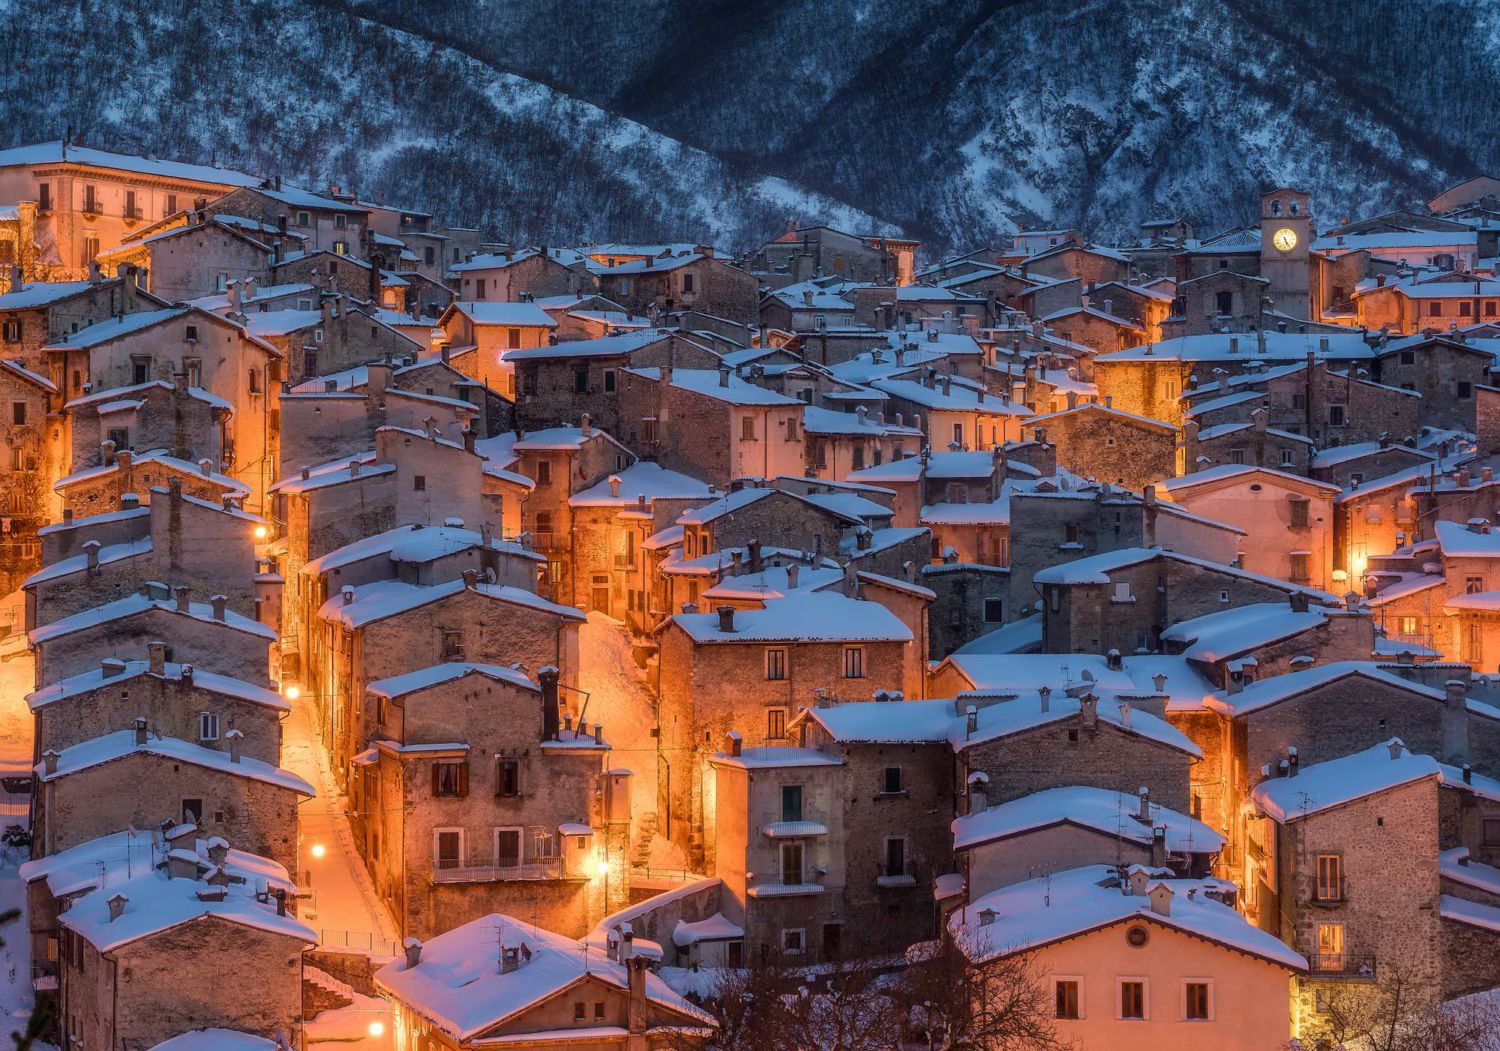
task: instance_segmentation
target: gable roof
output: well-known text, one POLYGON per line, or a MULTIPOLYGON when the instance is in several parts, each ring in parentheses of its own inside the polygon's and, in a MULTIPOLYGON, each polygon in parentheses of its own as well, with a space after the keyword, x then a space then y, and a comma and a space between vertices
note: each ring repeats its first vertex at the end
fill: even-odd
POLYGON ((1043 790, 956 819, 951 823, 955 851, 1061 824, 1072 824, 1143 845, 1152 844, 1154 827, 1166 829, 1166 849, 1173 853, 1218 853, 1226 842, 1224 837, 1198 819, 1148 801, 1149 821, 1139 819, 1140 800, 1137 796, 1095 787, 1073 786, 1043 790))
POLYGON ((1439 783, 1474 793, 1492 801, 1500 800, 1500 781, 1470 772, 1467 782, 1462 771, 1428 756, 1412 754, 1398 737, 1344 757, 1305 767, 1294 776, 1269 778, 1261 781, 1251 792, 1251 799, 1265 813, 1280 823, 1287 823, 1373 795, 1429 778, 1439 783))
POLYGON ((48 772, 45 763, 38 763, 34 770, 41 782, 49 782, 134 754, 147 754, 178 762, 183 762, 239 777, 256 780, 309 797, 317 795, 312 786, 296 774, 263 761, 243 756, 236 763, 228 754, 175 738, 148 735, 145 744, 138 744, 134 729, 126 729, 91 739, 60 750, 56 770, 48 772))
MULTIPOLYGON (((351 587, 352 601, 346 602, 342 592, 330 598, 317 610, 319 618, 338 623, 347 628, 358 629, 386 618, 408 612, 459 594, 467 589, 462 578, 432 585, 416 585, 388 579, 351 587)), ((578 609, 555 603, 517 587, 479 582, 471 589, 483 597, 546 612, 571 621, 582 621, 585 617, 578 609)))

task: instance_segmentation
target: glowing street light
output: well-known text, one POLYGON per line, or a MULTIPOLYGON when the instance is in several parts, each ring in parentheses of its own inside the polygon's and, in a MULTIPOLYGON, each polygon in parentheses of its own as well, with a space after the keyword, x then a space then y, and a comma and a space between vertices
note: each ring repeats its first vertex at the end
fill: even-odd
POLYGON ((310 853, 314 859, 322 859, 326 853, 326 847, 320 843, 316 843, 312 845, 310 853))
POLYGON ((610 872, 610 867, 609 863, 606 859, 600 858, 596 863, 595 869, 596 875, 602 877, 607 876, 610 872))
POLYGON ((268 528, 264 525, 258 525, 253 529, 254 536, 257 541, 262 541, 266 540, 269 534, 268 528))
POLYGON ((286 685, 283 689, 283 693, 287 700, 294 701, 300 697, 300 688, 296 683, 286 685))
POLYGON ((377 1019, 370 1022, 367 1030, 370 1036, 377 1038, 382 1036, 385 1031, 385 1026, 382 1020, 377 1019))

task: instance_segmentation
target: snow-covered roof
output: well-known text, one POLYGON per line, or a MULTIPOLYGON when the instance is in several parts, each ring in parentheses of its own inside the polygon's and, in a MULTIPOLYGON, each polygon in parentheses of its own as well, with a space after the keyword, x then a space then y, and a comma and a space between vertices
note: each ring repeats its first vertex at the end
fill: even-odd
MULTIPOLYGON (((310 576, 320 575, 372 557, 385 556, 395 563, 426 563, 440 558, 485 546, 485 539, 479 531, 453 526, 406 525, 351 542, 303 565, 301 572, 310 576)), ((525 549, 518 544, 491 537, 488 544, 491 549, 541 562, 545 557, 525 549)))
MULTIPOLYGON (((175 389, 174 384, 165 380, 156 380, 143 383, 102 389, 68 400, 64 407, 74 409, 86 406, 101 405, 98 411, 105 412, 102 403, 129 399, 135 396, 158 390, 171 392, 175 389)), ((231 402, 202 388, 189 386, 185 389, 188 396, 217 408, 232 410, 233 406, 231 402)))
POLYGON ((926 700, 850 702, 806 709, 797 718, 816 722, 834 739, 843 743, 903 744, 947 742, 958 718, 953 699, 926 700))
POLYGON ((1156 483, 1158 490, 1168 493, 1181 493, 1207 485, 1220 483, 1232 480, 1267 479, 1290 489, 1299 490, 1311 489, 1332 497, 1341 492, 1340 487, 1331 483, 1321 482, 1268 467, 1236 464, 1224 464, 1156 483))
POLYGON ((205 623, 215 623, 273 641, 278 637, 275 629, 226 608, 223 619, 216 618, 211 603, 189 603, 187 611, 179 611, 175 600, 155 599, 143 594, 134 594, 48 623, 32 630, 28 635, 32 645, 39 645, 63 636, 118 621, 153 609, 177 615, 190 617, 205 623))
POLYGON ((222 866, 211 861, 210 849, 215 840, 193 840, 171 852, 195 862, 195 877, 169 878, 166 865, 167 847, 148 832, 124 831, 95 839, 22 867, 22 878, 28 882, 45 878, 52 895, 73 895, 88 889, 57 916, 59 923, 83 936, 102 953, 205 916, 293 938, 314 946, 318 938, 313 930, 290 915, 278 915, 274 897, 257 898, 268 890, 295 891, 285 868, 267 858, 228 848, 222 866), (111 919, 109 901, 119 896, 126 899, 119 916, 111 919), (208 882, 216 873, 230 877, 227 881, 208 882))
POLYGON ((146 675, 163 680, 171 680, 209 692, 260 705, 280 711, 290 711, 290 705, 280 694, 248 682, 218 673, 197 669, 183 663, 165 662, 161 674, 151 672, 148 660, 122 661, 123 669, 107 675, 101 667, 68 677, 43 687, 27 695, 26 700, 33 712, 47 705, 146 675))
POLYGON ((1032 414, 1030 409, 1023 405, 985 394, 977 388, 958 382, 945 386, 941 382, 930 387, 914 379, 883 378, 870 381, 872 387, 889 395, 931 410, 972 412, 980 415, 1028 417, 1032 414))
POLYGON ((975 961, 1026 951, 1122 923, 1160 925, 1296 971, 1306 970, 1306 960, 1272 935, 1253 926, 1234 909, 1208 897, 1207 892, 1225 889, 1217 880, 1153 879, 1148 886, 1164 886, 1172 891, 1169 916, 1154 912, 1149 895, 1129 895, 1111 866, 1097 865, 1063 871, 1002 888, 975 900, 950 918, 949 925, 958 942, 975 961), (994 915, 991 923, 985 924, 980 915, 994 915))
POLYGON ((1044 424, 1056 419, 1086 414, 1100 414, 1123 421, 1162 430, 1175 434, 1176 429, 1171 425, 1157 419, 1123 411, 1097 402, 1076 405, 1076 407, 1029 418, 1022 423, 1028 427, 1044 424))
POLYGON ((175 306, 160 309, 130 313, 97 322, 45 345, 44 350, 72 350, 89 348, 196 312, 218 320, 218 315, 201 312, 185 306, 175 306))
MULTIPOLYGON (((495 912, 475 919, 431 938, 421 945, 421 958, 415 967, 408 967, 403 959, 388 964, 376 972, 376 981, 389 994, 453 1037, 466 1042, 582 980, 593 980, 625 992, 629 986, 626 967, 609 959, 601 949, 495 912), (502 974, 499 957, 502 948, 525 949, 518 969, 502 974)), ((694 1020, 711 1024, 711 1018, 676 993, 657 976, 648 971, 644 975, 646 999, 694 1020)))
POLYGON ((1368 456, 1392 454, 1427 461, 1437 459, 1434 453, 1404 445, 1383 443, 1378 441, 1371 441, 1339 446, 1319 450, 1309 463, 1312 469, 1322 469, 1331 468, 1350 461, 1368 456))
POLYGON ((540 688, 530 677, 515 669, 491 664, 471 662, 446 662, 368 683, 366 687, 367 692, 390 698, 400 697, 471 675, 479 675, 523 689, 535 692, 540 688))
MULTIPOLYGON (((594 339, 563 341, 551 346, 504 351, 503 359, 510 362, 581 357, 623 356, 668 337, 668 332, 652 328, 606 336, 594 339)), ((647 323, 642 318, 641 325, 647 323)))
POLYGON ((719 911, 700 921, 691 922, 679 919, 672 932, 672 943, 680 948, 708 941, 736 940, 745 937, 745 929, 729 920, 719 911))
MULTIPOLYGON (((950 728, 949 741, 956 751, 1077 717, 1083 709, 1083 699, 1053 692, 1044 702, 1036 691, 1005 691, 1014 697, 978 706, 975 731, 968 733, 965 717, 957 718, 950 728)), ((1192 740, 1165 720, 1135 706, 1121 696, 1108 694, 1096 698, 1096 711, 1099 722, 1177 750, 1196 758, 1202 758, 1202 752, 1192 740)), ((968 703, 962 695, 955 703, 962 707, 968 703)))
POLYGON ((1174 624, 1161 633, 1163 641, 1191 644, 1181 653, 1185 658, 1210 662, 1218 661, 1326 624, 1330 615, 1338 612, 1325 607, 1311 606, 1304 612, 1294 611, 1287 603, 1254 603, 1218 611, 1174 624))
POLYGON ((1159 548, 1123 548, 1048 567, 1035 574, 1036 583, 1061 585, 1108 584, 1108 573, 1157 558, 1176 561, 1263 584, 1288 592, 1302 592, 1327 605, 1337 605, 1340 600, 1335 595, 1213 561, 1159 548))
POLYGON ((240 1031, 217 1028, 191 1030, 155 1045, 149 1051, 275 1051, 284 1046, 271 1039, 240 1031))
POLYGON ((648 505, 657 498, 695 498, 710 499, 712 495, 706 483, 687 475, 667 469, 654 462, 640 461, 612 474, 606 479, 573 495, 568 502, 575 507, 620 507, 638 504, 640 497, 644 496, 648 505), (618 481, 618 496, 612 489, 618 481))
POLYGON ((146 744, 137 744, 135 729, 126 729, 101 736, 61 750, 55 771, 48 773, 43 763, 34 768, 41 781, 47 782, 134 754, 149 754, 260 781, 310 797, 316 794, 312 786, 296 774, 260 760, 242 756, 236 763, 228 754, 175 738, 148 735, 146 744))
MULTIPOLYGON (((132 465, 137 468, 151 464, 157 464, 183 474, 214 483, 228 495, 244 497, 249 495, 249 488, 236 479, 212 470, 204 470, 202 466, 174 456, 164 449, 154 449, 132 456, 132 465)), ((54 490, 60 492, 71 485, 108 476, 121 470, 117 460, 109 464, 84 469, 60 479, 54 483, 54 490)))
POLYGON ((1310 352, 1319 358, 1331 360, 1368 360, 1373 354, 1361 331, 1296 333, 1271 330, 1260 333, 1265 343, 1261 346, 1255 333, 1238 334, 1220 333, 1183 336, 1097 355, 1094 363, 1161 361, 1303 361, 1310 352), (1325 339, 1328 350, 1322 349, 1325 339))
POLYGON ((1495 558, 1500 555, 1500 532, 1491 531, 1487 525, 1482 529, 1471 529, 1462 523, 1445 520, 1439 520, 1433 523, 1435 535, 1443 555, 1449 557, 1495 558))
POLYGON ((306 493, 333 486, 356 481, 361 483, 372 478, 394 474, 398 467, 393 463, 375 463, 376 454, 372 451, 365 451, 312 467, 306 479, 297 474, 283 477, 270 487, 270 492, 293 495, 306 493), (359 464, 358 473, 354 469, 354 464, 359 464))
POLYGON ((1356 676, 1414 695, 1440 700, 1444 698, 1444 692, 1393 673, 1370 661, 1338 661, 1277 675, 1251 683, 1236 693, 1220 692, 1206 698, 1205 705, 1230 716, 1242 716, 1258 711, 1347 677, 1356 676))
POLYGON ((1141 821, 1139 797, 1095 787, 1071 786, 1041 791, 953 820, 954 849, 962 849, 1051 826, 1070 823, 1147 846, 1152 842, 1155 827, 1166 829, 1166 849, 1173 853, 1217 853, 1225 844, 1224 837, 1199 820, 1158 804, 1148 802, 1149 820, 1141 821))
POLYGON ((764 609, 734 611, 734 631, 721 631, 719 613, 675 614, 671 620, 698 644, 718 644, 784 642, 910 642, 913 635, 904 622, 883 605, 828 592, 805 593, 800 591, 789 596, 769 599, 764 609))
POLYGON ((1464 781, 1461 770, 1442 763, 1430 756, 1410 753, 1398 737, 1341 758, 1305 767, 1294 776, 1269 778, 1260 782, 1251 793, 1251 798, 1262 811, 1279 822, 1286 823, 1384 791, 1429 778, 1451 786, 1468 790, 1492 800, 1500 799, 1500 782, 1471 772, 1469 782, 1464 781))
POLYGON ((0 295, 0 311, 22 310, 43 307, 100 286, 92 282, 85 280, 68 282, 24 282, 20 288, 0 295))
MULTIPOLYGON (((934 451, 927 458, 925 476, 934 479, 987 479, 993 475, 999 463, 992 451, 934 451)), ((849 476, 850 480, 877 483, 897 481, 917 481, 924 465, 921 456, 913 455, 854 471, 849 476)))
MULTIPOLYGON (((23 588, 34 587, 88 569, 88 553, 82 553, 48 564, 23 581, 23 588)), ((148 535, 136 539, 102 547, 97 552, 98 565, 103 566, 133 558, 150 555, 153 549, 153 539, 148 535)))
POLYGON ((122 171, 205 184, 242 187, 261 185, 263 178, 245 173, 220 167, 125 154, 68 144, 61 139, 0 150, 0 167, 35 165, 69 164, 122 171))
MULTIPOLYGON (((670 386, 732 404, 748 406, 796 407, 801 408, 803 404, 800 400, 748 382, 733 372, 716 369, 689 369, 673 368, 671 372, 670 386)), ((627 369, 630 373, 659 382, 661 371, 659 367, 627 369)))
POLYGON ((455 301, 450 308, 468 316, 474 324, 521 327, 534 327, 557 328, 557 321, 533 303, 474 301, 455 301))
POLYGON ((708 760, 716 765, 749 770, 790 768, 843 766, 843 760, 814 749, 790 746, 766 746, 753 748, 744 748, 739 756, 715 752, 708 760))
MULTIPOLYGON (((416 609, 461 593, 465 590, 464 580, 457 579, 433 585, 416 585, 396 580, 381 580, 353 587, 353 600, 345 603, 343 593, 335 594, 319 608, 318 617, 356 630, 380 620, 416 609)), ((568 620, 581 621, 585 616, 573 607, 560 605, 518 587, 480 582, 473 589, 483 597, 550 613, 568 620)))
POLYGON ((742 572, 739 576, 728 572, 714 585, 701 592, 700 598, 708 603, 717 600, 757 600, 762 602, 775 598, 781 598, 796 591, 813 590, 843 581, 843 571, 834 564, 818 568, 806 565, 800 565, 795 589, 790 584, 789 566, 771 566, 758 573, 742 572))

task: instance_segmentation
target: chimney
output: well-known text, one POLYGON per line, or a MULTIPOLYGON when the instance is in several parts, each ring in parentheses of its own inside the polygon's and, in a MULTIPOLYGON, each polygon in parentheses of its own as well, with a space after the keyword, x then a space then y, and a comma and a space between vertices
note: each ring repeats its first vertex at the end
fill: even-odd
POLYGON ((1110 648, 1106 654, 1106 666, 1107 670, 1116 672, 1123 671, 1123 660, 1119 650, 1115 648, 1110 648))
POLYGON ((1140 821, 1145 822, 1150 822, 1150 795, 1148 786, 1141 786, 1138 790, 1138 811, 1137 816, 1140 821))
POLYGON ((1152 829, 1152 845, 1151 850, 1152 866, 1156 868, 1166 867, 1168 858, 1167 859, 1166 836, 1167 830, 1165 826, 1157 826, 1152 829))
POLYGON ((968 704, 965 709, 966 725, 966 740, 970 738, 977 731, 978 715, 978 708, 973 704, 968 704))
POLYGON ((148 647, 149 673, 160 676, 164 674, 165 656, 166 645, 164 641, 150 641, 148 647))
POLYGON ((89 570, 97 570, 99 563, 99 554, 102 544, 97 540, 88 540, 83 546, 86 556, 86 565, 89 570))
POLYGON ((500 974, 507 974, 515 972, 520 967, 520 956, 518 947, 508 946, 501 946, 500 974))
POLYGON ((761 552, 761 543, 759 539, 752 539, 747 546, 749 554, 750 564, 750 573, 757 574, 763 572, 763 566, 761 552))
POLYGON ((137 716, 134 722, 135 745, 139 746, 144 746, 148 740, 147 719, 143 716, 137 716))
POLYGON ((473 569, 465 569, 462 576, 465 589, 473 589, 477 587, 478 577, 477 571, 473 569))
POLYGON ((735 632, 734 607, 730 605, 722 605, 717 608, 717 612, 719 617, 719 631, 726 633, 731 633, 735 632))
POLYGON ((1123 728, 1127 730, 1131 728, 1131 722, 1132 708, 1130 704, 1120 700, 1119 705, 1120 724, 1123 728))
POLYGON ((1148 890, 1152 913, 1168 918, 1171 914, 1171 901, 1173 897, 1173 890, 1164 883, 1158 882, 1148 890))
MULTIPOLYGON (((617 475, 609 477, 608 482, 612 498, 619 498, 622 484, 622 481, 617 475)), ((587 413, 583 418, 587 423, 587 413)))
POLYGON ((726 750, 729 755, 733 757, 738 757, 742 755, 743 745, 742 735, 736 730, 732 730, 727 735, 727 741, 726 750))
POLYGON ((1038 689, 1038 693, 1040 702, 1040 711, 1046 713, 1050 711, 1050 696, 1053 690, 1048 686, 1043 685, 1038 689))
POLYGON ((122 511, 135 510, 140 507, 140 502, 139 495, 133 492, 121 493, 120 500, 120 508, 122 511))
POLYGON ((731 558, 730 577, 737 577, 743 574, 743 552, 737 548, 731 551, 731 558))
POLYGON ((198 876, 198 856, 189 849, 174 849, 168 852, 167 861, 167 874, 169 879, 189 879, 196 880, 198 876))
POLYGON ((125 895, 117 893, 109 898, 107 901, 110 922, 117 920, 122 914, 125 908, 128 903, 128 899, 125 895))
POLYGON ((342 605, 346 607, 353 604, 355 600, 356 594, 355 588, 350 585, 344 585, 341 589, 341 593, 342 605))
POLYGON ((1302 591, 1293 591, 1288 595, 1290 610, 1295 613, 1304 613, 1308 612, 1309 604, 1309 597, 1307 593, 1302 591))
POLYGON ((988 778, 981 770, 970 774, 968 780, 969 797, 968 802, 968 815, 982 814, 988 807, 988 799, 987 790, 988 778))
POLYGON ((23 288, 24 280, 24 270, 19 264, 12 264, 9 269, 9 280, 10 282, 8 291, 13 292, 19 291, 23 288))
POLYGON ((791 563, 786 568, 787 584, 788 590, 793 590, 797 589, 800 572, 800 564, 796 563, 791 563))
POLYGON ((729 385, 730 368, 726 365, 720 365, 718 369, 718 386, 727 388, 729 385))
POLYGON ((403 943, 405 958, 405 969, 409 970, 417 967, 420 962, 422 947, 422 942, 415 938, 407 938, 403 943))
POLYGON ((1287 777, 1296 777, 1300 768, 1300 758, 1297 746, 1289 746, 1287 752, 1286 763, 1287 777))
POLYGON ((539 670, 537 677, 542 696, 542 739, 546 741, 555 740, 559 737, 559 707, 558 694, 559 670, 554 666, 547 666, 539 670))
POLYGON ((241 730, 235 728, 229 730, 223 735, 228 745, 230 761, 237 764, 240 762, 242 741, 244 734, 241 730))
POLYGON ((1087 729, 1092 730, 1097 727, 1097 696, 1091 693, 1080 696, 1080 713, 1083 725, 1087 729))
POLYGON ((1469 718, 1467 705, 1468 681, 1456 678, 1445 681, 1445 700, 1442 724, 1443 743, 1442 747, 1443 761, 1455 765, 1463 765, 1469 760, 1469 718))
POLYGON ((60 753, 53 749, 48 749, 42 755, 45 774, 51 775, 56 772, 60 757, 60 753))
POLYGON ((1162 673, 1156 673, 1152 678, 1154 692, 1158 694, 1164 694, 1166 690, 1167 680, 1167 676, 1162 673))
POLYGON ((119 658, 111 656, 103 658, 101 662, 101 675, 103 679, 109 679, 123 675, 127 667, 126 662, 119 658))
POLYGON ((1389 753, 1392 760, 1400 759, 1405 749, 1404 743, 1398 738, 1392 738, 1387 744, 1389 753))

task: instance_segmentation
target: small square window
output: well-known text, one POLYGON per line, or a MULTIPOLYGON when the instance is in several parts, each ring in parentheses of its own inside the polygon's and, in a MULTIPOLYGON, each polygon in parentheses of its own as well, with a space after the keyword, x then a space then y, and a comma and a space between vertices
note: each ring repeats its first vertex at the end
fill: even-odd
POLYGON ((799 929, 782 929, 781 934, 781 942, 782 952, 787 955, 802 955, 805 950, 805 930, 799 929))
POLYGON ((425 475, 415 475, 413 478, 413 490, 419 492, 426 491, 426 482, 425 475))
POLYGON ((884 768, 882 782, 882 792, 886 794, 896 794, 904 792, 903 771, 900 766, 884 768))
POLYGON ((1003 623, 1003 600, 994 598, 984 600, 983 616, 986 623, 1003 623))

